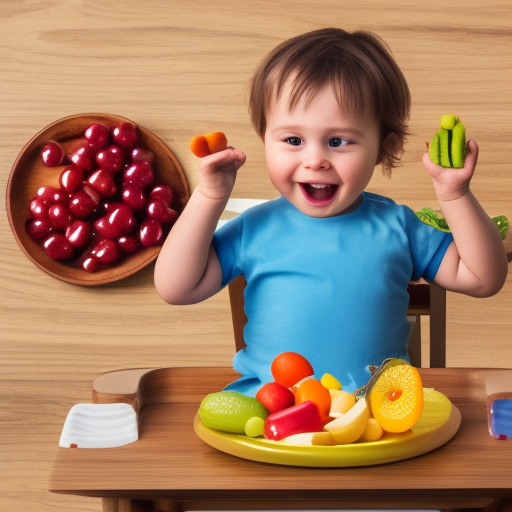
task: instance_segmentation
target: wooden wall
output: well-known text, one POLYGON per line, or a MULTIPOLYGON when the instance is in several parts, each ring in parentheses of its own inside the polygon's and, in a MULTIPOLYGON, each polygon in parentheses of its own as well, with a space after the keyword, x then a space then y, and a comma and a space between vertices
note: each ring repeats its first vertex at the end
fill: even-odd
MULTIPOLYGON (((309 30, 335 25, 349 30, 364 29, 375 31, 386 40, 409 81, 413 100, 410 137, 402 166, 390 180, 377 173, 368 188, 417 209, 437 206, 434 192, 420 159, 442 113, 456 113, 466 122, 468 135, 480 143, 480 161, 471 187, 490 215, 505 214, 512 218, 512 170, 509 162, 512 137, 512 10, 509 3, 496 0, 435 0, 412 2, 405 0, 270 0, 244 1, 86 0, 0 0, 0 246, 0 509, 5 511, 48 512, 56 510, 99 511, 99 500, 49 494, 45 487, 64 418, 72 404, 90 401, 91 381, 102 372, 129 367, 230 365, 234 349, 226 292, 197 306, 173 307, 164 304, 153 287, 152 266, 123 281, 96 289, 62 283, 37 269, 20 251, 10 231, 5 210, 5 192, 11 167, 23 145, 39 130, 59 118, 83 112, 105 112, 125 116, 157 133, 174 151, 194 188, 198 160, 188 151, 188 141, 194 134, 217 130, 225 130, 231 143, 246 151, 248 159, 235 188, 234 196, 272 198, 276 195, 266 175, 262 145, 248 122, 246 85, 257 62, 281 40, 309 30)), ((512 367, 512 285, 510 276, 503 290, 495 297, 479 300, 452 294, 448 295, 448 365, 457 366, 512 367)))

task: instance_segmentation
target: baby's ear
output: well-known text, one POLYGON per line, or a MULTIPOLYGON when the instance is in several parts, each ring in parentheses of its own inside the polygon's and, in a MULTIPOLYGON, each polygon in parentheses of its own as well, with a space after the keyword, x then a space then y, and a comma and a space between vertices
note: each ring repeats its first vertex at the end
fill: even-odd
POLYGON ((392 168, 398 163, 403 153, 403 145, 399 136, 396 133, 392 132, 387 134, 381 143, 380 150, 378 155, 377 164, 383 164, 383 173, 390 176, 392 168))

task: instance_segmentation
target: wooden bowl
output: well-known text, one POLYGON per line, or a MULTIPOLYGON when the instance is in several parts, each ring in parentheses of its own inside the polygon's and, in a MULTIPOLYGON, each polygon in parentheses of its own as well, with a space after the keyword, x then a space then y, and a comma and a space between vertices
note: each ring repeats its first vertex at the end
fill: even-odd
MULTIPOLYGON (((77 266, 51 259, 42 248, 28 235, 25 225, 30 216, 30 203, 39 188, 44 185, 59 187, 59 175, 62 167, 48 167, 43 164, 40 155, 43 147, 51 140, 59 142, 65 150, 78 139, 82 139, 86 128, 93 123, 102 123, 111 129, 119 123, 130 120, 119 116, 97 113, 89 113, 67 117, 56 121, 39 132, 27 143, 18 156, 14 164, 8 181, 6 203, 9 222, 13 233, 21 249, 34 264, 52 276, 70 283, 89 286, 99 285, 113 282, 129 276, 146 266, 157 257, 161 246, 147 247, 115 264, 93 273, 89 273, 77 266)), ((173 189, 175 198, 172 207, 181 213, 189 197, 189 190, 186 178, 175 156, 162 140, 147 129, 135 123, 137 127, 140 145, 149 149, 154 153, 153 167, 156 184, 169 186, 173 189)))

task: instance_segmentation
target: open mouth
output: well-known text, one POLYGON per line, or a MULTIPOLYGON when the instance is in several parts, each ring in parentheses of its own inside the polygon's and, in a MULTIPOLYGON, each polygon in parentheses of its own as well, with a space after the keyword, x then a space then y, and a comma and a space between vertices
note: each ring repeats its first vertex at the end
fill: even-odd
POLYGON ((316 202, 321 202, 330 201, 334 196, 339 185, 324 184, 314 183, 300 183, 301 188, 305 196, 309 199, 316 202))

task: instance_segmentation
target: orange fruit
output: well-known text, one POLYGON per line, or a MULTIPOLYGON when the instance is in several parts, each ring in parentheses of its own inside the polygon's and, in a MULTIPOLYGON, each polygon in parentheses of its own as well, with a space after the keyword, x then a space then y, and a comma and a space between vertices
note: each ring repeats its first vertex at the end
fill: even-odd
POLYGON ((306 377, 312 376, 314 372, 312 367, 308 360, 298 353, 292 352, 283 352, 274 358, 271 364, 271 372, 275 381, 286 387, 290 388, 306 377))
POLYGON ((219 131, 206 134, 207 135, 198 135, 192 138, 190 142, 190 149, 196 156, 202 158, 209 155, 223 150, 227 148, 227 138, 223 132, 219 131))
POLYGON ((254 397, 271 413, 279 411, 292 406, 295 404, 294 395, 290 389, 276 382, 269 382, 261 386, 254 397))
POLYGON ((408 430, 414 425, 421 415, 423 407, 423 388, 421 378, 417 369, 409 364, 401 364, 385 370, 375 383, 370 394, 371 413, 385 432, 400 433, 408 430))
POLYGON ((299 387, 295 387, 292 389, 295 400, 295 404, 297 405, 308 400, 314 402, 318 407, 321 417, 324 419, 328 419, 331 406, 331 395, 328 389, 323 386, 321 382, 316 379, 308 379, 301 383, 299 387))
POLYGON ((222 151, 227 148, 227 139, 225 134, 220 131, 216 131, 218 132, 213 132, 205 135, 210 151, 212 154, 217 152, 222 151))

